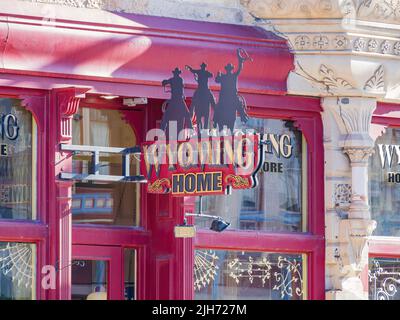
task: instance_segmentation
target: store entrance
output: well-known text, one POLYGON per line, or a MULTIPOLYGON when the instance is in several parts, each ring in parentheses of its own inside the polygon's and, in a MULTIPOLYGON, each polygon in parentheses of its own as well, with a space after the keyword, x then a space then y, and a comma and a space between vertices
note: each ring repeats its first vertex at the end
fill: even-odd
POLYGON ((122 249, 118 247, 106 246, 73 245, 72 249, 71 284, 71 300, 118 300, 124 298, 123 286, 122 249))

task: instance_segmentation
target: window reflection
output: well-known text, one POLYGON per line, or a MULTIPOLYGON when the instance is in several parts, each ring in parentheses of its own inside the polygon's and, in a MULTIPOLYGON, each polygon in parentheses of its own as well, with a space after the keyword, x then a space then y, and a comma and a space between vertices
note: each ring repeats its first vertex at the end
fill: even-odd
POLYGON ((20 101, 15 99, 0 99, 0 218, 9 219, 36 219, 35 209, 36 194, 32 184, 36 179, 36 167, 32 166, 33 160, 33 152, 36 148, 35 144, 36 142, 34 132, 35 128, 31 113, 20 106, 20 101))
MULTIPOLYGON (((74 183, 73 187, 72 208, 73 223, 85 223, 123 225, 135 226, 139 225, 139 186, 133 183, 125 182, 98 182, 81 181, 74 183)), ((136 138, 132 128, 122 118, 122 114, 117 110, 87 108, 83 107, 74 117, 73 126, 73 144, 112 147, 131 147, 136 145, 136 138)), ((114 154, 101 153, 99 173, 103 175, 121 175, 122 169, 122 156, 114 154)), ((73 156, 73 173, 88 173, 91 166, 91 153, 81 153, 73 156)), ((137 173, 139 169, 138 161, 131 156, 130 172, 137 173)))
POLYGON ((369 300, 400 300, 400 258, 381 258, 375 257, 369 259, 369 274, 368 272, 369 280, 369 300))
MULTIPOLYGON (((371 213, 372 219, 377 221, 377 226, 374 231, 374 235, 387 236, 400 236, 400 189, 398 183, 393 183, 388 181, 388 172, 400 172, 397 163, 397 159, 395 155, 392 156, 392 164, 390 167, 386 159, 385 168, 382 168, 382 164, 378 147, 379 144, 386 145, 400 145, 400 129, 387 128, 385 133, 376 139, 375 146, 375 153, 370 157, 369 164, 369 188, 371 213)), ((394 148, 390 149, 394 152, 394 148)))
POLYGON ((106 261, 98 260, 73 260, 72 265, 72 285, 71 290, 72 300, 107 300, 107 267, 108 265, 106 261))
MULTIPOLYGON (((232 190, 231 195, 207 196, 202 196, 202 213, 220 216, 225 220, 231 223, 230 229, 271 231, 276 232, 299 232, 306 231, 304 225, 303 204, 305 196, 302 190, 303 177, 305 173, 302 169, 302 161, 306 154, 301 132, 294 128, 292 121, 269 119, 261 119, 251 118, 244 129, 254 129, 258 132, 268 134, 265 138, 270 142, 265 146, 264 165, 257 174, 258 186, 253 189, 241 190, 232 190)), ((186 212, 198 212, 200 206, 198 197, 186 197, 184 203, 186 212)), ((208 228, 211 221, 196 217, 196 226, 208 228)))
POLYGON ((136 250, 134 249, 124 249, 124 276, 125 300, 135 300, 136 298, 136 293, 135 295, 136 289, 136 250))
POLYGON ((299 254, 284 254, 260 252, 231 251, 202 249, 195 251, 194 281, 195 299, 200 300, 206 299, 213 300, 301 300, 306 298, 305 287, 306 283, 303 273, 303 256, 299 254))
POLYGON ((30 300, 35 299, 36 267, 36 258, 35 245, 26 243, 4 242, 0 242, 0 300, 30 300))

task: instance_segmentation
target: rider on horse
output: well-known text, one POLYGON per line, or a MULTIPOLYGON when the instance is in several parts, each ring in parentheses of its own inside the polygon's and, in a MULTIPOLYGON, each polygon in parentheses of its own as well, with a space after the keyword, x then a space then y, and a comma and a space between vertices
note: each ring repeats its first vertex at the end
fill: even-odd
POLYGON ((219 99, 214 115, 214 123, 218 126, 221 131, 225 126, 233 132, 235 120, 236 120, 236 112, 238 112, 243 122, 247 122, 248 118, 246 111, 246 105, 244 100, 238 93, 237 85, 239 76, 243 68, 244 61, 251 59, 243 49, 237 49, 238 64, 238 68, 236 72, 233 72, 234 66, 230 63, 225 66, 226 73, 224 75, 219 71, 216 77, 216 82, 221 84, 219 99))
POLYGON ((210 104, 213 109, 215 106, 215 99, 208 85, 208 79, 213 77, 212 73, 206 70, 207 65, 203 62, 200 67, 200 69, 194 69, 186 64, 185 68, 194 74, 195 79, 198 83, 198 87, 194 93, 190 109, 190 114, 193 115, 193 112, 196 116, 198 127, 199 133, 201 129, 209 129, 209 124, 210 104))

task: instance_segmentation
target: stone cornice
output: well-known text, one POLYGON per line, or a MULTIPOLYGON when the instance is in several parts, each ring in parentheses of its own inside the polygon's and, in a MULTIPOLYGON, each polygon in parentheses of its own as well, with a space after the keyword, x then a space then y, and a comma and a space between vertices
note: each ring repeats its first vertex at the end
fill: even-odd
POLYGON ((400 23, 400 0, 299 0, 295 1, 291 0, 241 0, 242 4, 248 8, 250 13, 260 18, 269 19, 273 18, 278 19, 288 18, 293 19, 322 19, 326 18, 351 19, 376 22, 395 23, 400 23))
POLYGON ((400 103, 400 87, 398 73, 400 66, 400 0, 262 0, 247 0, 242 3, 256 19, 256 23, 286 38, 292 51, 295 55, 295 70, 288 76, 288 92, 297 95, 371 97, 381 101, 400 103))

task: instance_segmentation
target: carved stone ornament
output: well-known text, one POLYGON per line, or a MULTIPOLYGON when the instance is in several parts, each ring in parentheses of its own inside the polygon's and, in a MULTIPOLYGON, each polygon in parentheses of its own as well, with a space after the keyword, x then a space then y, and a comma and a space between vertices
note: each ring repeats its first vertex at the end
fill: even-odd
POLYGON ((371 78, 370 77, 366 83, 365 82, 364 90, 368 91, 377 92, 383 92, 384 90, 384 69, 383 65, 380 65, 376 70, 371 78))
POLYGON ((349 235, 350 243, 352 250, 353 257, 355 264, 356 270, 361 271, 364 266, 362 262, 364 250, 366 249, 367 243, 368 238, 376 227, 376 221, 372 220, 360 219, 349 219, 349 235))
POLYGON ((357 165, 361 165, 365 166, 368 165, 368 161, 370 156, 374 153, 374 148, 372 147, 368 147, 366 148, 346 148, 345 147, 344 152, 349 156, 351 163, 352 166, 357 165))
POLYGON ((354 88, 352 84, 348 81, 336 75, 335 71, 324 64, 319 67, 318 77, 315 77, 308 72, 298 63, 297 65, 298 69, 297 74, 301 76, 312 83, 316 85, 329 94, 334 95, 338 91, 346 91, 354 88))
POLYGON ((400 0, 299 0, 295 1, 291 0, 241 0, 242 5, 248 8, 250 12, 260 18, 268 18, 272 17, 281 18, 344 18, 357 19, 369 21, 376 21, 390 23, 400 23, 400 0))

